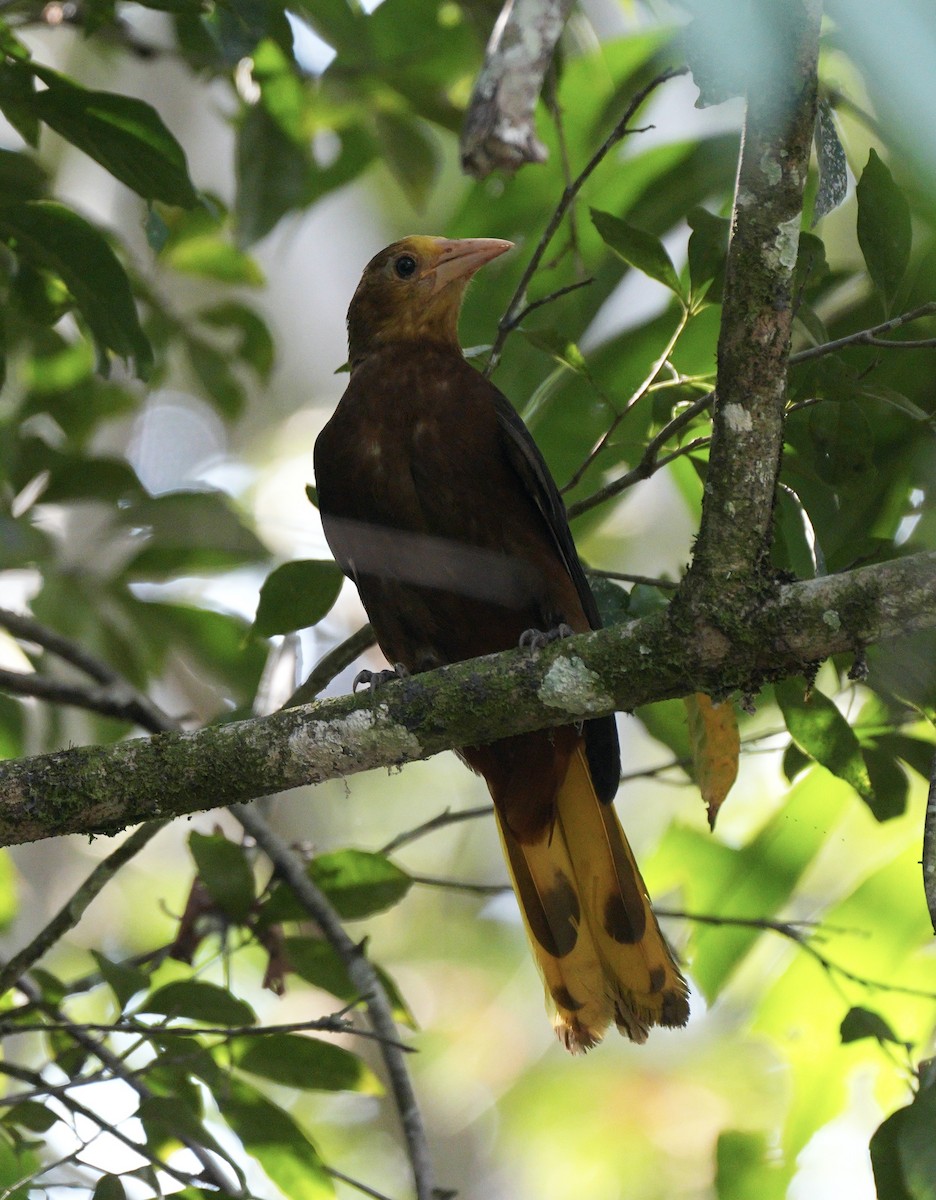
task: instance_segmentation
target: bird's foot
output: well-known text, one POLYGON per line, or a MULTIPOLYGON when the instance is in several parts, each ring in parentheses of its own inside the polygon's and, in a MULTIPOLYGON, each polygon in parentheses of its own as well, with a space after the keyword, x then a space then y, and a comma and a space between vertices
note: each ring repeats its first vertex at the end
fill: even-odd
POLYGON ((575 631, 567 624, 563 622, 548 631, 543 631, 531 628, 524 631, 521 635, 519 641, 519 648, 528 650, 532 654, 542 649, 551 643, 572 636, 575 631))
POLYGON ((393 668, 375 672, 365 669, 359 672, 355 677, 352 684, 352 691, 356 692, 359 688, 367 686, 374 692, 385 684, 400 679, 407 679, 410 675, 409 671, 402 663, 395 663, 393 668))

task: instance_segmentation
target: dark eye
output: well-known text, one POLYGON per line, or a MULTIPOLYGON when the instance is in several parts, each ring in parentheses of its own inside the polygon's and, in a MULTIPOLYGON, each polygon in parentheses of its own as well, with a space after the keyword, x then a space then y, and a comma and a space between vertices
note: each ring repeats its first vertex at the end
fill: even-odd
POLYGON ((414 257, 408 254, 403 254, 396 259, 394 265, 395 271, 398 277, 402 279, 406 279, 412 276, 417 268, 417 263, 414 257))

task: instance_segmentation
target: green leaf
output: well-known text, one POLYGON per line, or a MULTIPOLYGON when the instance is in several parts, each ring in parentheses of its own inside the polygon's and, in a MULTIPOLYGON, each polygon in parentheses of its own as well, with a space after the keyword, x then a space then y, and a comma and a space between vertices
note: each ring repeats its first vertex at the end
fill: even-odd
POLYGON ((877 1197, 881 1200, 919 1200, 908 1188, 903 1169, 900 1151, 901 1136, 907 1124, 910 1105, 896 1111, 879 1126, 870 1140, 870 1153, 877 1197))
POLYGON ((857 1006, 850 1009, 842 1021, 840 1028, 840 1037, 843 1044, 867 1038, 873 1038, 880 1042, 889 1042, 901 1044, 891 1027, 877 1012, 857 1006))
POLYGON ((49 471, 49 479, 42 495, 43 501, 55 503, 85 500, 100 500, 113 503, 139 497, 142 487, 132 467, 124 459, 98 457, 77 453, 60 452, 51 448, 43 441, 31 439, 24 443, 20 467, 27 468, 30 479, 41 470, 49 471))
POLYGON ((89 91, 50 69, 33 64, 29 67, 48 87, 34 97, 33 108, 38 117, 108 170, 113 175, 144 198, 188 208, 197 202, 197 194, 189 176, 185 154, 181 146, 152 107, 141 100, 114 93, 89 91))
POLYGON ((420 212, 425 209, 432 187, 441 169, 441 158, 436 144, 421 122, 401 113, 386 111, 377 113, 376 121, 378 146, 391 172, 403 190, 412 206, 420 212))
POLYGON ((242 412, 245 404, 245 390, 230 369, 229 356, 202 339, 189 336, 185 341, 185 348, 191 365, 208 399, 212 401, 222 415, 229 419, 237 418, 242 412))
POLYGON ((293 36, 283 6, 266 0, 226 0, 226 3, 202 9, 202 24, 214 41, 226 65, 233 68, 241 60, 251 55, 264 38, 272 38, 277 45, 288 51, 292 50, 293 36))
POLYGON ((920 422, 928 422, 932 421, 932 415, 918 405, 901 392, 871 378, 862 378, 858 383, 858 389, 862 395, 871 397, 893 408, 914 420, 920 422))
POLYGON ((311 185, 312 163, 307 149, 288 136, 262 104, 255 104, 246 110, 238 131, 236 163, 237 173, 236 211, 238 239, 243 245, 252 245, 266 235, 286 213, 302 207, 307 199, 311 185))
POLYGON ((364 10, 345 0, 299 0, 296 9, 321 38, 334 48, 341 49, 357 50, 366 34, 364 10))
POLYGON ((25 200, 41 199, 46 191, 48 179, 47 172, 37 160, 24 153, 0 149, 0 194, 10 199, 25 200))
POLYGON ((821 692, 814 689, 806 699, 801 681, 790 679, 775 685, 775 694, 789 732, 799 748, 853 787, 873 811, 875 803, 875 796, 864 758, 856 735, 833 702, 821 692))
POLYGON ((252 309, 234 300, 199 311, 198 318, 205 324, 218 328, 235 330, 240 338, 235 353, 252 368, 261 382, 268 382, 275 360, 275 349, 273 340, 266 322, 252 309))
MULTIPOLYGON (((21 757, 24 753, 24 736, 25 726, 23 705, 17 700, 9 696, 0 696, 0 760, 21 757)), ((0 517, 0 545, 2 545, 3 533, 3 521, 0 517)))
POLYGON ((120 1009, 123 1010, 132 997, 149 986, 149 976, 137 967, 121 963, 114 962, 100 952, 92 950, 92 955, 105 982, 113 992, 120 1009))
POLYGON ((27 519, 22 518, 15 520, 0 512, 0 569, 7 569, 30 566, 42 561, 50 552, 50 544, 48 538, 27 519))
POLYGON ((296 69, 296 63, 291 53, 287 53, 272 40, 266 39, 259 44, 252 55, 253 64, 252 77, 259 86, 262 105, 285 133, 300 146, 308 143, 313 124, 315 109, 309 92, 304 85, 296 69))
POLYGON ((34 267, 51 271, 60 277, 73 297, 102 354, 108 350, 123 358, 135 360, 138 373, 145 375, 151 364, 151 348, 140 326, 129 282, 123 268, 102 234, 85 220, 63 205, 49 200, 0 205, 0 239, 8 244, 22 261, 34 267))
POLYGON ((151 645, 156 659, 161 662, 167 647, 190 656, 196 665, 218 680, 239 704, 247 704, 255 695, 266 661, 266 646, 258 640, 249 637, 250 625, 240 617, 185 605, 162 604, 154 601, 140 601, 129 614, 140 637, 151 645))
POLYGON ((557 330, 547 329, 545 330, 523 330, 523 335, 530 344, 545 352, 562 365, 579 374, 588 377, 588 372, 586 360, 577 344, 569 339, 557 330))
POLYGON ((380 854, 352 849, 348 849, 317 856, 309 865, 309 875, 328 897, 340 915, 346 919, 363 918, 388 909, 400 901, 410 889, 413 881, 408 874, 380 854))
POLYGON ((43 1133, 48 1131, 60 1118, 45 1105, 37 1101, 23 1100, 11 1107, 3 1116, 3 1122, 8 1125, 19 1126, 36 1133, 43 1133))
POLYGON ((333 561, 300 560, 287 563, 275 569, 267 578, 261 588, 254 629, 262 638, 313 626, 328 613, 337 599, 343 582, 343 573, 333 561))
POLYGON ((192 275, 215 279, 227 283, 259 287, 264 285, 265 279, 262 271, 254 258, 216 235, 207 233, 199 236, 193 236, 171 243, 162 255, 162 261, 172 269, 192 275))
POLYGON ((687 221, 692 231, 688 244, 688 260, 692 294, 694 301, 706 295, 713 300, 720 300, 723 285, 731 223, 726 219, 715 216, 703 208, 695 207, 687 215, 687 221))
POLYGON ((176 1145, 194 1144, 217 1153, 231 1166, 231 1161, 205 1127, 195 1112, 177 1096, 148 1096, 142 1099, 135 1114, 144 1127, 148 1147, 158 1153, 166 1154, 176 1145))
POLYGON ((591 209, 591 218, 601 238, 615 253, 627 263, 668 288, 678 296, 682 296, 682 288, 671 260, 660 239, 654 235, 629 224, 622 219, 596 209, 591 209))
MULTIPOLYGON (((297 975, 306 982, 342 1000, 352 1000, 356 997, 345 967, 330 946, 320 938, 294 936, 285 938, 286 951, 290 965, 297 975)), ((290 889, 285 884, 279 884, 274 889, 269 902, 262 911, 263 925, 278 924, 283 921, 298 920, 309 915, 303 908, 300 916, 298 903, 290 889)))
POLYGON ((872 810, 878 821, 885 821, 901 815, 906 811, 909 789, 909 781, 905 772, 886 749, 872 746, 862 746, 862 752, 868 771, 874 795, 872 810))
POLYGON ((242 1080, 232 1079, 215 1095, 220 1112, 249 1153, 255 1158, 277 1188, 292 1200, 330 1200, 334 1195, 334 1184, 314 1144, 291 1116, 242 1080))
POLYGON ((909 205, 887 167, 872 148, 868 162, 858 182, 856 192, 858 205, 857 236, 872 281, 888 303, 892 300, 905 274, 911 250, 912 231, 909 205))
POLYGON ((802 230, 799 236, 797 257, 793 282, 794 290, 798 296, 807 288, 813 287, 828 277, 829 271, 824 244, 820 238, 802 230))
POLYGON ((934 744, 923 739, 901 734, 887 735, 876 738, 879 747, 897 756, 905 762, 923 778, 928 781, 932 772, 934 756, 934 744))
POLYGON ((852 400, 830 400, 813 406, 809 413, 809 428, 812 439, 817 473, 828 483, 840 488, 862 488, 873 465, 874 433, 868 418, 859 404, 852 400))
POLYGON ((0 854, 0 931, 5 930, 12 922, 19 912, 19 877, 8 850, 3 850, 0 854))
POLYGON ((257 1018, 250 1006, 222 987, 198 980, 179 980, 162 986, 141 1001, 137 1008, 140 1013, 163 1014, 171 1017, 188 1019, 214 1026, 247 1026, 255 1024, 257 1018))
POLYGON ((243 921, 249 913, 255 898, 255 881, 243 847, 218 834, 207 835, 194 831, 189 835, 189 847, 198 868, 198 873, 217 905, 234 921, 243 921))
POLYGON ((933 1135, 936 1128, 936 1088, 928 1087, 919 1090, 910 1106, 903 1111, 907 1114, 899 1127, 899 1158, 907 1188, 914 1200, 936 1200, 936 1139, 933 1135))
POLYGON ((719 1135, 716 1150, 716 1170, 715 1189, 718 1200, 751 1200, 754 1196, 759 1200, 782 1200, 786 1192, 786 1178, 765 1133, 736 1130, 726 1130, 719 1135))
POLYGON ((126 1194, 123 1184, 119 1176, 113 1175, 104 1175, 98 1181, 93 1194, 92 1200, 125 1200, 126 1194))
POLYGON ((630 595, 622 585, 607 578, 593 575, 589 577, 589 585, 597 603, 602 622, 605 627, 623 622, 630 618, 630 595))
MULTIPOLYGON (((352 983, 343 964, 329 945, 320 939, 296 936, 285 938, 286 951, 290 965, 297 975, 308 983, 346 1002, 356 1002, 361 998, 352 983)), ((280 920, 294 920, 309 916, 303 908, 297 916, 288 911, 281 918, 275 910, 281 906, 290 911, 297 903, 293 895, 284 884, 275 889, 268 906, 263 913, 264 923, 276 923, 280 920)), ((415 1028, 417 1023, 394 981, 378 966, 376 971, 391 1003, 395 1021, 415 1028)))
MULTIPOLYGON (((718 843, 700 831, 674 825, 667 834, 658 856, 663 856, 673 876, 683 881, 686 907, 692 911, 717 912, 722 918, 772 916, 785 906, 801 877, 825 844, 829 829, 853 803, 853 792, 844 784, 813 768, 790 789, 784 804, 748 842, 737 850, 718 843)), ((693 979, 711 1004, 764 933, 756 928, 728 926, 694 928, 691 933, 693 979)))
POLYGON ((314 1038, 291 1034, 269 1034, 261 1038, 250 1037, 232 1039, 225 1048, 233 1053, 236 1064, 240 1069, 271 1080, 282 1085, 308 1090, 338 1091, 347 1090, 379 1095, 382 1089, 377 1077, 357 1056, 339 1046, 314 1038))
POLYGON ((812 765, 813 761, 809 756, 803 753, 795 743, 791 741, 786 748, 783 755, 782 764, 783 773, 788 782, 792 783, 802 772, 812 765))
POLYGON ((132 577, 161 578, 178 574, 194 574, 224 569, 266 559, 268 552, 256 536, 246 526, 226 496, 214 491, 173 493, 146 499, 121 509, 120 516, 126 525, 137 532, 144 546, 128 565, 127 570, 132 577))
POLYGON ((35 83, 32 73, 16 63, 0 62, 0 109, 10 124, 29 146, 37 147, 39 134, 39 120, 34 110, 35 92, 35 83))
POLYGON ((652 737, 671 750, 678 761, 691 761, 691 752, 685 707, 682 700, 668 700, 640 707, 637 712, 638 717, 652 737))

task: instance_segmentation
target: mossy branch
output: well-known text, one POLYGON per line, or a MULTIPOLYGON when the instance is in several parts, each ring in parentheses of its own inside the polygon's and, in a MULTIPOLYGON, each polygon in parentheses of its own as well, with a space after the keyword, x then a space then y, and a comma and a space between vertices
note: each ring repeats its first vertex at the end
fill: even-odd
POLYGON ((793 315, 792 291, 816 109, 816 81, 821 5, 817 0, 796 0, 781 28, 786 32, 775 52, 785 65, 768 83, 757 81, 749 91, 733 213, 718 351, 718 367, 709 468, 700 529, 686 591, 686 601, 719 599, 726 608, 741 610, 766 577, 776 485, 780 467, 790 339, 793 315))
POLYGON ((10 844, 70 833, 110 834, 132 823, 213 808, 378 767, 390 767, 456 747, 608 713, 702 690, 720 696, 735 690, 754 693, 764 681, 796 674, 821 658, 919 629, 936 628, 936 551, 815 580, 787 585, 727 635, 695 636, 668 612, 563 641, 532 657, 521 650, 466 662, 385 686, 375 695, 364 693, 283 711, 269 717, 104 746, 77 748, 7 763, 0 768, 0 844, 10 844))

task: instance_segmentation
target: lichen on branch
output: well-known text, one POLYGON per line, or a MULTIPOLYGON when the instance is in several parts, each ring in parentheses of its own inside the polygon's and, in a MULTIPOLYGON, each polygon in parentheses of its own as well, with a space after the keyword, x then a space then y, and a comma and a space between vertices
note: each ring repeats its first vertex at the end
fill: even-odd
POLYGON ((685 628, 678 613, 666 612, 561 641, 534 655, 522 649, 468 661, 386 685, 377 691, 332 699, 259 718, 179 734, 166 733, 113 745, 80 747, 0 765, 0 843, 9 844, 71 833, 110 833, 144 820, 169 817, 243 801, 377 767, 390 767, 452 748, 638 706, 699 691, 720 695, 733 691, 754 692, 766 681, 796 674, 822 658, 920 629, 936 629, 936 551, 782 587, 774 598, 750 614, 737 638, 698 638, 685 628))

